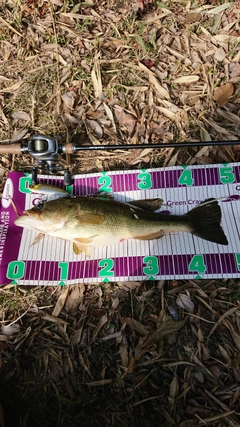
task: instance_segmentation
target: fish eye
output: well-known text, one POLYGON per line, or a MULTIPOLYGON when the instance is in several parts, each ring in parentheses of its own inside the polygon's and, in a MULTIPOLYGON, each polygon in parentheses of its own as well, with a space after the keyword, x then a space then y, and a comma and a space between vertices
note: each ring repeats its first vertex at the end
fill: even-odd
POLYGON ((43 202, 39 202, 39 203, 35 205, 35 208, 39 210, 41 210, 43 207, 43 202))

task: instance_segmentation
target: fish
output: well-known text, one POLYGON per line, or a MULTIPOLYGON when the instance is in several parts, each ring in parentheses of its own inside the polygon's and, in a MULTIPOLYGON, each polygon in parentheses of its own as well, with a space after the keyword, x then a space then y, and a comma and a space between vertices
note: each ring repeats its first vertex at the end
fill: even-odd
POLYGON ((29 186, 29 190, 34 193, 42 194, 50 196, 51 195, 63 195, 65 194, 66 196, 70 194, 65 190, 61 188, 50 184, 40 183, 39 184, 31 185, 29 186))
POLYGON ((73 250, 76 255, 83 252, 89 257, 92 247, 112 245, 129 239, 146 240, 158 239, 169 233, 187 232, 206 240, 223 245, 228 245, 228 241, 221 226, 221 209, 216 199, 209 199, 201 203, 184 215, 163 214, 149 211, 130 203, 124 203, 109 199, 84 196, 72 196, 48 201, 23 212, 21 216, 14 221, 15 225, 38 231, 41 236, 45 234, 73 242, 73 250))

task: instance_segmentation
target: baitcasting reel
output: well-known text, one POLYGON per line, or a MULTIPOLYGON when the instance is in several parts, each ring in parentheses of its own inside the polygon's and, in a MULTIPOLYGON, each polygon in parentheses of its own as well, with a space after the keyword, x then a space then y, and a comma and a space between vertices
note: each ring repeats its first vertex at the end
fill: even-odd
POLYGON ((41 169, 46 170, 51 174, 56 172, 59 168, 57 165, 59 158, 59 148, 57 140, 54 138, 47 137, 42 135, 35 135, 28 141, 28 145, 25 150, 34 158, 38 161, 39 167, 41 169))

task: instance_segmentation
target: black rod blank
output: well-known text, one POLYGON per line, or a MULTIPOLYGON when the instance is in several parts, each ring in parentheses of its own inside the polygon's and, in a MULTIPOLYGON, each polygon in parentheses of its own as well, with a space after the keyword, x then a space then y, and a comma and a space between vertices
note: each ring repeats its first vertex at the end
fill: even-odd
MULTIPOLYGON (((146 144, 134 144, 112 145, 113 144, 107 145, 91 145, 87 146, 83 145, 73 145, 73 152, 82 151, 87 150, 85 151, 108 150, 120 150, 139 149, 143 149, 148 148, 152 149, 165 148, 173 148, 177 149, 179 148, 198 147, 221 146, 240 145, 240 140, 230 140, 228 141, 212 141, 202 142, 176 143, 172 142, 168 143, 146 144)), ((64 144, 59 147, 64 151, 64 144)))

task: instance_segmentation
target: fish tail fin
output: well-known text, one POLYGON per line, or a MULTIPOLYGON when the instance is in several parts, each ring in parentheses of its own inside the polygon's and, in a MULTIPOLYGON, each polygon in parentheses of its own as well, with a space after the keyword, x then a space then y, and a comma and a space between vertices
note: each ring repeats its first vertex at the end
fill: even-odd
POLYGON ((186 215, 190 221, 190 225, 192 229, 192 234, 206 240, 220 244, 228 245, 228 241, 222 228, 220 224, 221 222, 221 209, 218 203, 214 198, 210 198, 201 203, 196 207, 186 214, 186 215))

